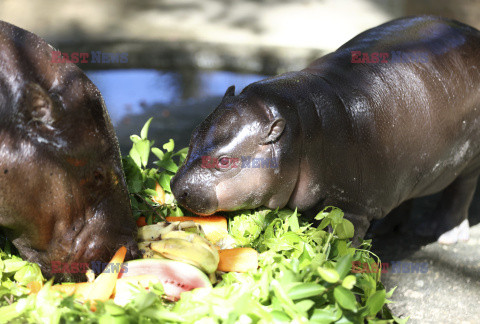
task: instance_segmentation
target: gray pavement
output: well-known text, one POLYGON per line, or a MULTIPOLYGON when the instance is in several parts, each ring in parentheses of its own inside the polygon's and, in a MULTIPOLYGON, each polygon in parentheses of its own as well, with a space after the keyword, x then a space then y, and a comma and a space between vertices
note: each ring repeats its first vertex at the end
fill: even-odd
POLYGON ((373 251, 378 254, 383 262, 396 261, 418 263, 428 263, 428 271, 424 273, 400 273, 391 271, 382 275, 382 282, 388 289, 398 287, 392 297, 394 303, 390 305, 393 313, 398 316, 410 315, 410 323, 478 323, 480 318, 480 190, 477 191, 469 213, 470 231, 470 239, 466 242, 462 242, 452 245, 442 245, 412 234, 414 228, 431 209, 432 211, 440 195, 419 199, 414 202, 410 219, 401 231, 373 238, 373 251))

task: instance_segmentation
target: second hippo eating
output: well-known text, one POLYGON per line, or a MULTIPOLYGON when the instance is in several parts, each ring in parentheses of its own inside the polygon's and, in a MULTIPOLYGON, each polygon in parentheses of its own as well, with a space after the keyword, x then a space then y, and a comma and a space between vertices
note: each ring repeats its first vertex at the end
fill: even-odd
POLYGON ((92 262, 108 262, 118 248, 123 245, 129 249, 128 257, 133 257, 138 250, 135 239, 136 227, 132 214, 121 164, 118 143, 100 92, 79 68, 71 63, 58 64, 51 61, 52 47, 39 37, 29 32, 4 22, 0 22, 0 226, 25 259, 39 264, 44 274, 49 276, 56 272, 56 279, 82 279, 83 274, 76 271, 52 271, 53 263, 58 268, 70 269, 69 265, 88 264, 92 262))
POLYGON ((354 223, 356 239, 364 236, 372 220, 382 218, 405 200, 444 191, 430 230, 441 242, 449 243, 468 238, 467 214, 480 172, 480 52, 480 31, 458 22, 432 16, 421 16, 395 20, 361 33, 334 52, 320 58, 301 71, 288 73, 253 83, 235 97, 233 86, 228 89, 221 103, 192 133, 188 156, 171 183, 173 193, 180 204, 199 215, 262 206, 273 208, 286 206, 304 211, 318 211, 325 206, 337 206, 344 210, 346 217, 354 223), (247 158, 274 162, 272 167, 232 167, 232 162, 247 158), (409 59, 394 62, 387 59, 393 53, 409 59))

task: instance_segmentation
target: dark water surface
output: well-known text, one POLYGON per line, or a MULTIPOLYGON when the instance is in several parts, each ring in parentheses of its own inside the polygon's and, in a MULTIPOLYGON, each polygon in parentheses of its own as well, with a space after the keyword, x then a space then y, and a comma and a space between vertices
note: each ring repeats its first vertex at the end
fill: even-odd
POLYGON ((127 70, 105 70, 87 71, 86 73, 99 89, 103 96, 119 138, 122 154, 127 154, 131 144, 129 138, 131 134, 138 134, 145 121, 150 117, 154 117, 150 130, 149 137, 155 140, 158 145, 167 142, 171 137, 175 140, 177 148, 188 146, 190 135, 192 131, 218 104, 227 88, 231 85, 236 85, 237 95, 245 86, 266 77, 261 75, 236 73, 221 71, 160 71, 152 69, 129 69, 127 70))

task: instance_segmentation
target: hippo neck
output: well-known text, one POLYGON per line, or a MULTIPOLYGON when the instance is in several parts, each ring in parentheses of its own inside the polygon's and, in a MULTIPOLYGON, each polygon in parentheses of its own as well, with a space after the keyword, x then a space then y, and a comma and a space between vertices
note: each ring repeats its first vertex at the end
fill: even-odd
POLYGON ((323 107, 332 105, 332 102, 339 100, 326 83, 319 75, 304 71, 288 73, 261 81, 254 84, 256 94, 260 93, 263 98, 269 98, 278 111, 287 121, 289 133, 282 135, 283 141, 275 144, 278 161, 284 162, 279 164, 288 179, 295 182, 293 186, 289 186, 290 191, 287 205, 292 208, 298 207, 299 210, 306 210, 314 207, 324 193, 323 176, 325 167, 324 158, 318 153, 323 152, 323 107))
POLYGON ((335 127, 331 122, 332 111, 344 106, 339 97, 331 87, 321 75, 304 70, 297 73, 302 75, 304 80, 297 107, 298 115, 302 136, 302 149, 298 166, 299 171, 296 186, 291 195, 288 205, 291 208, 297 207, 301 211, 316 209, 323 207, 320 206, 325 199, 329 190, 328 186, 331 179, 328 175, 333 173, 332 159, 325 145, 325 132, 331 134, 330 128, 335 127))

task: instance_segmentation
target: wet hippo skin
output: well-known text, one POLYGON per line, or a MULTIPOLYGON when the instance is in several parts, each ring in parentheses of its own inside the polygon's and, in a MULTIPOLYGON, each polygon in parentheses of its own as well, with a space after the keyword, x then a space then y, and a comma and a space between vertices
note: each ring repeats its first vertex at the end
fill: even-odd
POLYGON ((303 70, 284 74, 253 83, 235 97, 234 88, 229 88, 220 104, 192 134, 189 155, 171 183, 174 195, 183 206, 196 213, 203 214, 262 206, 273 208, 286 206, 310 213, 318 211, 325 206, 339 206, 355 226, 355 238, 363 237, 372 220, 382 218, 401 203, 410 199, 443 191, 441 202, 426 226, 418 230, 426 235, 435 235, 441 242, 449 243, 468 238, 467 212, 475 189, 480 169, 480 32, 459 22, 430 16, 421 16, 398 19, 363 32, 333 52, 318 59, 303 70), (261 159, 273 159, 279 164, 275 167, 231 167, 230 160, 247 156, 261 159), (218 160, 214 167, 201 167, 206 156, 218 160), (380 53, 389 53, 388 62, 380 62, 380 53), (405 60, 393 62, 393 55, 400 53, 405 60), (368 55, 363 64, 364 52, 368 55))
MULTIPOLYGON (((51 63, 51 55, 53 48, 36 35, 4 22, 0 22, 0 227, 25 259, 38 263, 46 276, 50 276, 52 262, 71 263, 90 263, 94 261, 108 261, 120 246, 126 245, 129 251, 127 258, 137 253, 135 238, 136 226, 132 217, 130 204, 120 160, 118 144, 100 92, 78 67, 70 63, 51 63)), ((57 274, 55 278, 81 279, 82 274, 68 274, 57 274)))

